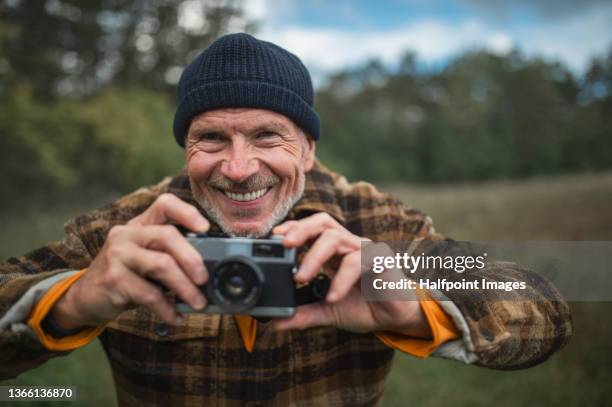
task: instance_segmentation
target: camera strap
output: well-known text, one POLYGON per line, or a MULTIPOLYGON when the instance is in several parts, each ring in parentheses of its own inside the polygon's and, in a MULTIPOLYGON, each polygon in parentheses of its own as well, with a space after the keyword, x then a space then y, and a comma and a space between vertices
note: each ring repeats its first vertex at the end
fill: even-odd
MULTIPOLYGON (((330 286, 330 278, 325 274, 320 273, 310 283, 299 288, 295 288, 295 305, 298 306, 324 301, 330 286)), ((263 317, 252 317, 259 322, 264 323, 269 322, 273 318, 263 317)))
POLYGON ((321 273, 316 276, 309 284, 295 289, 295 300, 296 306, 304 305, 322 301, 324 301, 330 286, 330 280, 328 276, 321 273))

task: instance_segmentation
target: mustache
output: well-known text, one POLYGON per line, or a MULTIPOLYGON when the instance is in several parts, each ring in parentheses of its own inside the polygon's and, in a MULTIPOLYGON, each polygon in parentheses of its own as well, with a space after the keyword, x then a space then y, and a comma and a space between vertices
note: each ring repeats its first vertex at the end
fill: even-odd
POLYGON ((255 174, 240 182, 233 181, 221 175, 216 176, 209 180, 208 185, 218 189, 237 191, 252 191, 259 190, 273 186, 280 183, 280 178, 277 176, 272 174, 268 175, 255 174))

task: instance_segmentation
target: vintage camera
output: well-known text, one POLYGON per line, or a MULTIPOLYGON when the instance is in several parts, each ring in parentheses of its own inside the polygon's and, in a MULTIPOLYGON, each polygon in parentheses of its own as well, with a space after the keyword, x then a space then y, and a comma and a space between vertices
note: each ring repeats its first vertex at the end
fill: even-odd
MULTIPOLYGON (((209 303, 203 312, 214 314, 241 314, 267 318, 274 317, 288 317, 294 314, 295 306, 324 299, 329 285, 329 279, 321 274, 308 286, 296 290, 293 275, 297 270, 295 249, 284 248, 280 235, 261 239, 241 238, 233 238, 203 234, 188 233, 185 238, 196 248, 203 258, 209 274, 209 280, 202 290, 209 303)), ((196 312, 188 305, 179 301, 176 308, 181 312, 196 312)))

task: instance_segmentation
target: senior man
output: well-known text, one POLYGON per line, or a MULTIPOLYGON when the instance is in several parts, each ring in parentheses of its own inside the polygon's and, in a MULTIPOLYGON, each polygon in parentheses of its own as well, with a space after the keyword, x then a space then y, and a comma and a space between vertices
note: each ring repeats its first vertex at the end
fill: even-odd
MULTIPOLYGON (((66 223, 66 238, 0 265, 0 376, 11 377, 99 338, 110 361, 120 405, 372 405, 380 401, 395 349, 421 357, 435 355, 498 369, 524 368, 541 362, 562 346, 572 333, 568 306, 550 284, 531 275, 531 301, 492 301, 488 298, 451 296, 436 302, 428 292, 420 292, 418 300, 366 302, 359 292, 362 241, 439 239, 428 217, 363 182, 351 184, 316 161, 315 148, 320 137, 319 120, 313 108, 313 89, 307 70, 296 56, 277 46, 242 33, 220 37, 186 68, 180 80, 174 126, 175 140, 185 149, 186 171, 151 187, 140 189, 111 204, 66 223), (331 288, 324 302, 300 306, 293 317, 262 324, 247 316, 213 315, 202 313, 178 314, 173 300, 180 299, 199 311, 207 306, 200 289, 209 279, 201 257, 174 225, 198 232, 222 231, 232 236, 282 235, 284 246, 298 248, 300 260, 296 283, 307 283, 323 268, 332 274, 331 288)), ((489 270, 488 278, 503 281, 526 280, 527 272, 507 262, 503 269, 489 270)))

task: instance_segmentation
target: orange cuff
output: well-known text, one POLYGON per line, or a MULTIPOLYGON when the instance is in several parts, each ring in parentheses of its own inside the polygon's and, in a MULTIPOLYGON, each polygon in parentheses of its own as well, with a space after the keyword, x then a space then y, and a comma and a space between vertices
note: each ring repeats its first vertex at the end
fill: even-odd
POLYGON ((461 334, 454 324, 452 320, 426 290, 417 290, 416 293, 421 307, 429 325, 433 336, 433 339, 422 339, 410 337, 402 334, 389 332, 375 332, 376 336, 386 345, 397 350, 408 353, 414 356, 424 358, 430 355, 439 346, 445 342, 460 338, 461 334))
MULTIPOLYGON (((430 326, 433 335, 433 339, 419 339, 400 334, 388 332, 375 332, 376 336, 386 345, 392 348, 423 358, 429 356, 438 346, 447 341, 459 338, 461 333, 455 326, 452 320, 443 310, 440 306, 430 295, 428 291, 417 290, 420 305, 430 326)), ((234 315, 235 322, 238 327, 245 348, 249 353, 253 351, 257 330, 257 321, 250 316, 234 315)))
POLYGON ((54 338, 43 331, 41 324, 44 319, 55 304, 70 287, 73 284, 88 270, 84 269, 71 276, 53 285, 37 303, 29 316, 27 323, 34 332, 41 343, 48 349, 54 351, 69 351, 83 346, 89 343, 97 337, 104 330, 104 325, 85 329, 74 335, 62 338, 54 338))

